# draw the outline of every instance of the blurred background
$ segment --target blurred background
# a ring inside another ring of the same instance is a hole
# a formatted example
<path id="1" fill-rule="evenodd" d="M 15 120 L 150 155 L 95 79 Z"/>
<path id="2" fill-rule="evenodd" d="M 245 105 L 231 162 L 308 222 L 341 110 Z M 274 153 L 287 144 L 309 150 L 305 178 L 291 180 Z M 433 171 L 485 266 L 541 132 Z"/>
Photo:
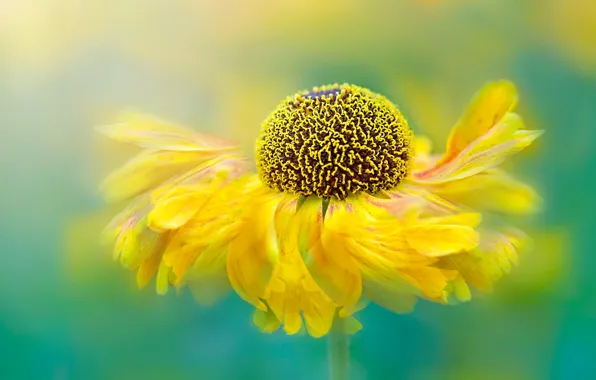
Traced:
<path id="1" fill-rule="evenodd" d="M 299 1 L 183 0 L 0 0 L 0 379 L 324 379 L 326 375 L 326 342 L 304 336 L 262 335 L 251 324 L 251 308 L 233 295 L 207 310 L 197 305 L 188 292 L 157 297 L 151 286 L 138 292 L 134 274 L 125 270 L 92 243 L 106 214 L 96 188 L 102 175 L 123 161 L 124 148 L 110 149 L 93 133 L 93 126 L 111 122 L 122 109 L 132 108 L 239 141 L 249 154 L 260 124 L 282 99 L 300 89 L 336 82 L 351 82 L 384 94 L 398 104 L 416 132 L 425 132 L 439 148 L 471 96 L 487 81 L 507 77 L 517 84 L 520 94 L 519 110 L 530 127 L 547 130 L 534 147 L 513 159 L 508 168 L 538 188 L 545 200 L 544 213 L 521 223 L 534 238 L 534 248 L 525 254 L 519 268 L 499 283 L 493 294 L 453 308 L 421 302 L 411 315 L 396 315 L 373 305 L 359 314 L 365 328 L 352 339 L 354 379 L 596 379 L 596 256 L 593 249 L 596 172 L 596 2 L 589 0 L 386 0 L 303 0 Z"/>

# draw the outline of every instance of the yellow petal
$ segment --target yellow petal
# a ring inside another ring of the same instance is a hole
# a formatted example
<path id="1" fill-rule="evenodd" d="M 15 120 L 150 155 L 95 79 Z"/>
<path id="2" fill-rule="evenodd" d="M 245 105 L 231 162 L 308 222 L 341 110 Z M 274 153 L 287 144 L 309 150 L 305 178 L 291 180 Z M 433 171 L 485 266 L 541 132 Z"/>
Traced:
<path id="1" fill-rule="evenodd" d="M 451 133 L 445 155 L 429 168 L 414 167 L 412 178 L 414 183 L 433 184 L 457 180 L 468 177 L 498 166 L 509 156 L 519 152 L 532 143 L 535 139 L 541 135 L 542 131 L 523 130 L 524 125 L 522 119 L 517 115 L 511 112 L 517 100 L 517 93 L 512 83 L 504 81 L 489 84 L 478 94 Z"/>
<path id="2" fill-rule="evenodd" d="M 201 190 L 208 186 L 213 190 L 218 189 L 226 185 L 231 181 L 243 176 L 247 171 L 246 160 L 240 156 L 234 155 L 221 155 L 208 161 L 202 162 L 191 169 L 162 184 L 151 193 L 151 199 L 153 203 L 157 203 L 161 198 L 165 197 L 178 186 L 190 190 Z"/>
<path id="3" fill-rule="evenodd" d="M 360 201 L 351 207 L 337 207 L 325 222 L 324 244 L 334 247 L 336 251 L 342 250 L 348 252 L 356 262 L 361 272 L 364 286 L 364 294 L 373 301 L 398 312 L 410 311 L 415 299 L 411 296 L 422 296 L 442 302 L 445 288 L 456 273 L 432 266 L 437 259 L 419 253 L 409 247 L 404 232 L 405 225 L 399 220 L 387 213 L 383 214 L 380 210 L 370 214 Z"/>
<path id="4" fill-rule="evenodd" d="M 460 275 L 452 281 L 454 295 L 455 295 L 458 301 L 463 302 L 469 301 L 471 298 L 471 294 L 470 289 L 464 279 Z"/>
<path id="5" fill-rule="evenodd" d="M 110 202 L 116 202 L 128 199 L 160 185 L 171 178 L 179 174 L 192 169 L 196 167 L 205 161 L 213 157 L 202 152 L 176 152 L 152 150 L 147 150 L 140 153 L 129 161 L 123 166 L 110 174 L 104 181 L 101 186 L 101 190 L 106 199 Z"/>
<path id="6" fill-rule="evenodd" d="M 102 133 L 115 140 L 135 144 L 144 148 L 167 150 L 187 151 L 210 150 L 223 150 L 233 148 L 230 144 L 222 140 L 171 124 L 152 116 L 129 112 L 122 115 L 119 122 L 115 124 L 98 127 L 97 130 Z"/>
<path id="7" fill-rule="evenodd" d="M 507 157 L 519 152 L 529 145 L 542 134 L 542 131 L 533 131 L 523 130 L 523 121 L 516 114 L 506 114 L 502 121 L 447 162 L 439 164 L 428 170 L 414 173 L 415 181 L 422 183 L 438 183 L 457 180 L 471 176 L 495 167 L 501 164 Z"/>
<path id="8" fill-rule="evenodd" d="M 171 269 L 162 261 L 159 266 L 156 279 L 156 289 L 158 294 L 163 295 L 167 293 L 169 286 L 169 278 Z"/>
<path id="9" fill-rule="evenodd" d="M 112 219 L 112 220 L 105 229 L 103 234 L 105 240 L 114 245 L 113 252 L 114 259 L 119 259 L 123 266 L 130 269 L 137 268 L 142 262 L 155 254 L 155 253 L 163 250 L 166 242 L 166 236 L 160 233 L 153 231 L 148 227 L 146 214 L 148 209 L 146 200 L 141 199 L 130 205 L 122 212 Z"/>
<path id="10" fill-rule="evenodd" d="M 146 260 L 141 263 L 137 273 L 137 284 L 140 289 L 144 288 L 149 282 L 157 272 L 161 261 L 161 252 L 158 252 Z"/>
<path id="11" fill-rule="evenodd" d="M 277 208 L 275 215 L 275 222 L 279 251 L 279 260 L 274 269 L 271 280 L 264 298 L 279 320 L 283 322 L 285 331 L 289 334 L 297 333 L 302 328 L 302 315 L 309 334 L 315 338 L 327 334 L 331 326 L 337 305 L 324 293 L 311 276 L 304 262 L 299 249 L 299 236 L 305 232 L 300 229 L 303 227 L 302 220 L 304 212 L 310 216 L 316 216 L 317 209 L 312 209 L 307 205 L 296 214 L 297 198 L 291 195 L 285 197 Z M 314 210 L 314 214 L 308 212 Z"/>
<path id="12" fill-rule="evenodd" d="M 432 257 L 436 257 L 453 254 L 464 251 L 468 251 L 475 248 L 478 244 L 479 239 L 479 235 L 474 229 L 467 226 L 457 225 L 434 225 L 419 225 L 405 228 L 404 233 L 408 245 L 419 253 Z"/>
<path id="13" fill-rule="evenodd" d="M 435 217 L 430 217 L 416 220 L 415 223 L 428 224 L 453 225 L 457 225 L 466 226 L 472 228 L 477 227 L 480 223 L 482 219 L 482 214 L 475 212 L 459 212 L 452 214 L 443 216 Z"/>
<path id="14" fill-rule="evenodd" d="M 446 295 L 446 289 L 450 281 L 454 279 L 457 275 L 456 271 L 445 270 L 430 266 L 411 266 L 400 270 L 400 275 L 420 289 L 424 296 L 436 302 L 445 302 Z"/>
<path id="15" fill-rule="evenodd" d="M 156 203 L 153 209 L 150 213 L 148 219 L 149 226 L 154 229 L 159 230 L 172 230 L 180 228 L 190 220 L 201 208 L 205 201 L 207 201 L 210 194 L 209 192 L 192 190 L 180 187 L 174 189 Z"/>
<path id="16" fill-rule="evenodd" d="M 258 309 L 254 311 L 253 320 L 254 324 L 258 326 L 262 331 L 267 333 L 271 333 L 277 330 L 281 323 L 277 318 L 271 309 L 264 311 Z"/>
<path id="17" fill-rule="evenodd" d="M 501 278 L 504 274 L 509 272 L 517 260 L 518 251 L 521 247 L 525 238 L 523 234 L 518 231 L 513 230 L 501 232 L 489 232 L 484 234 L 479 246 L 471 252 L 442 258 L 438 264 L 440 267 L 456 270 L 460 273 L 461 277 L 466 283 L 471 285 L 482 291 L 488 291 L 492 290 L 493 284 Z"/>
<path id="18" fill-rule="evenodd" d="M 260 186 L 243 196 L 247 201 L 241 208 L 242 214 L 239 221 L 241 225 L 237 235 L 230 244 L 227 259 L 227 269 L 231 284 L 240 297 L 263 311 L 267 310 L 266 305 L 259 299 L 263 297 L 275 263 L 279 254 L 277 246 L 273 221 L 275 211 L 279 202 L 279 195 L 264 187 Z"/>
<path id="19" fill-rule="evenodd" d="M 475 140 L 483 135 L 503 118 L 505 114 L 513 109 L 517 101 L 517 91 L 513 83 L 506 81 L 500 81 L 486 84 L 474 98 L 452 131 L 448 140 L 446 153 L 440 162 L 445 162 L 456 156 L 460 152 Z"/>
<path id="20" fill-rule="evenodd" d="M 443 183 L 433 187 L 433 191 L 452 202 L 477 209 L 486 210 L 494 212 L 518 215 L 523 215 L 537 212 L 540 209 L 542 201 L 536 192 L 530 187 L 512 178 L 502 171 L 494 169 L 460 180 Z"/>
<path id="21" fill-rule="evenodd" d="M 311 276 L 300 253 L 298 239 L 301 232 L 301 219 L 300 214 L 296 214 L 297 198 L 288 194 L 280 203 L 275 214 L 275 222 L 279 251 L 279 260 L 275 267 L 264 297 L 267 303 L 278 319 L 283 322 L 285 331 L 289 334 L 297 333 L 302 328 L 302 315 L 309 334 L 314 337 L 325 335 L 331 327 L 337 305 L 324 293 Z"/>
<path id="22" fill-rule="evenodd" d="M 480 140 L 471 145 L 449 165 L 448 175 L 450 180 L 454 180 L 470 176 L 495 167 L 501 164 L 506 158 L 519 152 L 528 146 L 544 132 L 538 131 L 521 130 L 523 123 L 519 116 L 512 114 L 507 114 L 501 123 L 492 129 Z"/>
<path id="23" fill-rule="evenodd" d="M 242 225 L 239 220 L 243 207 L 242 201 L 249 178 L 242 177 L 216 190 L 209 190 L 205 198 L 209 199 L 199 206 L 195 205 L 188 205 L 196 212 L 187 222 L 173 233 L 163 259 L 172 269 L 177 278 L 179 285 L 186 280 L 199 279 L 203 276 L 210 277 L 225 270 L 228 246 L 237 235 Z"/>
<path id="24" fill-rule="evenodd" d="M 303 256 L 309 272 L 321 288 L 337 305 L 342 307 L 342 315 L 353 309 L 360 299 L 362 291 L 362 281 L 360 271 L 356 263 L 346 250 L 338 249 L 333 242 L 334 236 L 326 232 L 323 223 L 320 199 L 314 197 L 306 200 L 296 215 L 300 224 L 300 236 L 304 237 L 303 248 Z"/>

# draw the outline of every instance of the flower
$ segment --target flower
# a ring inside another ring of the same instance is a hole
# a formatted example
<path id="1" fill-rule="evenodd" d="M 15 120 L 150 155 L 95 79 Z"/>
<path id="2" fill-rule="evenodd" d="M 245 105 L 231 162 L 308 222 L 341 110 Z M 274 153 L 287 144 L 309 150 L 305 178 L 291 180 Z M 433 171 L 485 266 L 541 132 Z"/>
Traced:
<path id="1" fill-rule="evenodd" d="M 513 83 L 502 81 L 488 84 L 477 95 L 453 129 L 443 155 L 432 154 L 427 138 L 415 137 L 398 108 L 382 96 L 355 85 L 330 85 L 299 93 L 284 100 L 264 122 L 256 146 L 256 174 L 233 144 L 139 114 L 125 114 L 121 123 L 101 128 L 102 132 L 116 140 L 136 144 L 145 150 L 108 177 L 102 187 L 107 200 L 131 202 L 106 228 L 106 234 L 114 244 L 114 255 L 125 267 L 136 269 L 139 288 L 145 286 L 155 275 L 157 293 L 165 293 L 170 286 L 188 286 L 200 303 L 210 304 L 231 289 L 256 308 L 254 321 L 263 331 L 272 332 L 282 326 L 289 335 L 300 331 L 304 324 L 312 337 L 327 335 L 335 318 L 343 318 L 347 334 L 361 328 L 352 315 L 371 301 L 398 313 L 409 312 L 418 298 L 445 304 L 470 300 L 470 286 L 486 292 L 516 261 L 525 237 L 521 231 L 481 224 L 481 213 L 526 214 L 537 210 L 540 200 L 533 190 L 497 168 L 506 158 L 528 146 L 542 131 L 525 130 L 521 117 L 512 112 L 518 97 Z"/>

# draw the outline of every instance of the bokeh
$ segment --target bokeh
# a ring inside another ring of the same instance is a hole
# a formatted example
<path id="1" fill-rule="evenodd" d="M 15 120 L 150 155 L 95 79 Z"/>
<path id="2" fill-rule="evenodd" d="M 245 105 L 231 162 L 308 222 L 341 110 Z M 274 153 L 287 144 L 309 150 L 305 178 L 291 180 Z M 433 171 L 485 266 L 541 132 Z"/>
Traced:
<path id="1" fill-rule="evenodd" d="M 305 336 L 264 335 L 251 325 L 251 308 L 233 294 L 208 310 L 197 305 L 187 291 L 158 297 L 150 287 L 138 292 L 133 274 L 121 268 L 95 243 L 101 227 L 113 211 L 105 207 L 97 190 L 100 179 L 133 151 L 98 138 L 92 127 L 113 121 L 122 109 L 136 109 L 238 141 L 249 155 L 260 124 L 279 101 L 298 90 L 335 82 L 350 82 L 383 94 L 398 104 L 417 133 L 424 132 L 439 147 L 471 96 L 488 80 L 507 78 L 517 83 L 520 94 L 519 110 L 530 127 L 547 131 L 531 149 L 512 160 L 508 168 L 538 189 L 545 200 L 543 214 L 518 222 L 534 237 L 534 244 L 511 275 L 502 280 L 491 295 L 479 295 L 470 303 L 453 307 L 420 303 L 412 314 L 398 316 L 373 305 L 359 314 L 365 328 L 351 339 L 354 379 L 596 379 L 596 256 L 592 245 L 596 206 L 596 2 L 589 0 L 327 0 L 276 1 L 256 0 L 0 0 L 0 284 L 0 379 L 326 379 L 326 341 Z"/>

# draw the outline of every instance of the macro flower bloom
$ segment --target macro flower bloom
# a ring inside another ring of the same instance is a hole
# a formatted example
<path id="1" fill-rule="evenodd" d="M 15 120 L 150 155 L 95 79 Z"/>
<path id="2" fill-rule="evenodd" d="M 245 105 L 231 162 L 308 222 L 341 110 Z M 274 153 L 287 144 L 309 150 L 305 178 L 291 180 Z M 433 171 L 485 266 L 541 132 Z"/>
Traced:
<path id="1" fill-rule="evenodd" d="M 472 287 L 485 292 L 515 263 L 526 236 L 515 228 L 497 228 L 481 221 L 482 212 L 521 215 L 536 211 L 540 201 L 535 192 L 497 167 L 506 159 L 531 144 L 542 132 L 525 129 L 521 118 L 512 112 L 518 97 L 513 83 L 502 81 L 487 84 L 476 96 L 452 130 L 444 154 L 433 154 L 428 139 L 415 137 L 398 108 L 385 97 L 354 85 L 331 85 L 300 92 L 284 100 L 264 122 L 256 146 L 256 174 L 234 144 L 143 115 L 127 114 L 119 124 L 100 128 L 103 133 L 116 140 L 135 144 L 145 149 L 106 179 L 102 188 L 109 202 L 128 201 L 129 205 L 106 227 L 106 235 L 114 244 L 114 256 L 127 268 L 136 269 L 139 288 L 156 276 L 157 293 L 164 294 L 170 286 L 188 286 L 200 303 L 210 304 L 231 289 L 256 308 L 254 322 L 267 333 L 282 326 L 289 335 L 300 331 L 304 325 L 311 336 L 318 337 L 328 334 L 335 318 L 341 318 L 347 334 L 361 328 L 352 315 L 371 301 L 399 313 L 410 312 L 418 298 L 445 304 L 470 300 Z"/>

